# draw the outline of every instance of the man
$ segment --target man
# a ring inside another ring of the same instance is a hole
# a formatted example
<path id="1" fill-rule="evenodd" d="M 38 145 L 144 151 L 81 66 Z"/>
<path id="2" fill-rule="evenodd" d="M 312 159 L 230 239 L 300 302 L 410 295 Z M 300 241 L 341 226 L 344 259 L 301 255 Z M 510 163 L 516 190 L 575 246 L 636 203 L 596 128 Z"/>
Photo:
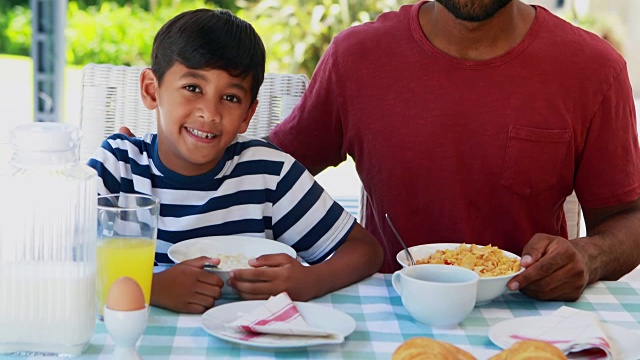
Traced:
<path id="1" fill-rule="evenodd" d="M 587 285 L 601 279 L 617 279 L 640 263 L 640 175 L 639 152 L 632 93 L 624 60 L 611 46 L 596 36 L 566 23 L 545 9 L 510 0 L 436 0 L 404 6 L 399 11 L 382 14 L 376 21 L 348 29 L 336 36 L 319 63 L 306 94 L 291 115 L 271 132 L 269 140 L 301 161 L 314 175 L 352 155 L 367 195 L 366 228 L 378 238 L 386 253 L 382 271 L 391 272 L 399 267 L 394 258 L 401 247 L 384 219 L 387 213 L 408 246 L 426 243 L 457 242 L 492 244 L 521 255 L 526 270 L 509 283 L 509 289 L 521 291 L 539 299 L 576 300 Z M 569 241 L 562 203 L 575 190 L 583 208 L 588 237 Z"/>

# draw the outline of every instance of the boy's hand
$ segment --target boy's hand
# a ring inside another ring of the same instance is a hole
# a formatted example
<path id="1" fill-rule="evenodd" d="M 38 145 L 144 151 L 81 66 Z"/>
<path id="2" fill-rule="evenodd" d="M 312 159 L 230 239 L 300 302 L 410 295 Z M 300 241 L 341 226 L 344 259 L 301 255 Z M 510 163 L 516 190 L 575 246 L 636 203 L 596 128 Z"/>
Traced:
<path id="1" fill-rule="evenodd" d="M 202 256 L 198 258 L 193 259 L 182 262 L 164 271 L 154 274 L 152 284 L 151 297 L 150 301 L 152 305 L 183 313 L 202 313 L 214 306 L 215 300 L 220 298 L 221 294 L 221 288 L 224 284 L 219 276 L 211 272 L 204 270 L 203 267 L 206 263 L 212 263 L 219 264 L 220 260 Z"/>
<path id="2" fill-rule="evenodd" d="M 309 267 L 303 265 L 295 259 L 288 255 L 284 254 L 271 254 L 269 255 L 264 255 L 249 261 L 249 265 L 253 266 L 253 269 L 237 269 L 230 271 L 229 278 L 229 285 L 233 287 L 241 298 L 248 300 L 267 299 L 271 296 L 287 291 L 292 300 L 305 301 L 314 297 L 313 291 L 314 285 L 305 274 Z"/>

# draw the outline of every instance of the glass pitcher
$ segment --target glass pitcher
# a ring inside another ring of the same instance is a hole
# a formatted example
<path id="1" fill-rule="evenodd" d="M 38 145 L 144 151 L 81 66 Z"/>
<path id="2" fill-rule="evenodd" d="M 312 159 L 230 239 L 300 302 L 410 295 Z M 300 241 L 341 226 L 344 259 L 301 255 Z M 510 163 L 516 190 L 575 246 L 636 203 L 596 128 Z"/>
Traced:
<path id="1" fill-rule="evenodd" d="M 97 173 L 87 166 L 78 164 L 78 155 L 80 131 L 74 126 L 57 123 L 33 123 L 10 129 L 11 157 L 10 164 L 4 164 L 0 172 L 0 197 L 2 209 L 0 220 L 0 354 L 73 356 L 82 353 L 88 346 L 95 329 L 95 288 L 97 216 Z"/>

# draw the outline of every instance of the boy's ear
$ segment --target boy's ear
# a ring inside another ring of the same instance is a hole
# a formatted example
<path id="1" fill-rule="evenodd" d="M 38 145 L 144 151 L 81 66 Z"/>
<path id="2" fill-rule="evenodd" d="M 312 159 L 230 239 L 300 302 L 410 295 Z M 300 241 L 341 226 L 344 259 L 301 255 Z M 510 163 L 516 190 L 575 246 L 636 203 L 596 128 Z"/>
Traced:
<path id="1" fill-rule="evenodd" d="M 255 101 L 250 107 L 247 111 L 247 112 L 244 119 L 243 120 L 240 128 L 239 131 L 241 134 L 246 132 L 249 126 L 251 119 L 255 113 L 258 105 L 259 100 L 258 102 L 257 98 Z"/>
<path id="2" fill-rule="evenodd" d="M 157 108 L 157 96 L 156 96 L 158 89 L 157 79 L 151 68 L 146 68 L 141 72 L 140 79 L 140 93 L 142 101 L 146 108 L 153 110 Z"/>

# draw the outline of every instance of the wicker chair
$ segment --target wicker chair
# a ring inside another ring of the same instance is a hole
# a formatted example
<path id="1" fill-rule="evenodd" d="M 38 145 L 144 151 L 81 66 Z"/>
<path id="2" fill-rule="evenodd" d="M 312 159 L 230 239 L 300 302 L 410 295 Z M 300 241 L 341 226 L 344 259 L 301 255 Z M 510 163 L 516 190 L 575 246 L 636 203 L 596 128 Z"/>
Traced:
<path id="1" fill-rule="evenodd" d="M 125 125 L 136 135 L 156 131 L 156 112 L 146 109 L 142 103 L 139 91 L 139 83 L 142 67 L 118 66 L 106 64 L 88 64 L 83 69 L 80 123 L 83 135 L 80 151 L 80 160 L 85 163 L 106 137 L 118 131 L 119 127 Z M 302 74 L 277 74 L 267 73 L 258 95 L 259 103 L 246 134 L 250 136 L 265 137 L 273 127 L 291 112 L 308 86 L 308 78 Z"/>

